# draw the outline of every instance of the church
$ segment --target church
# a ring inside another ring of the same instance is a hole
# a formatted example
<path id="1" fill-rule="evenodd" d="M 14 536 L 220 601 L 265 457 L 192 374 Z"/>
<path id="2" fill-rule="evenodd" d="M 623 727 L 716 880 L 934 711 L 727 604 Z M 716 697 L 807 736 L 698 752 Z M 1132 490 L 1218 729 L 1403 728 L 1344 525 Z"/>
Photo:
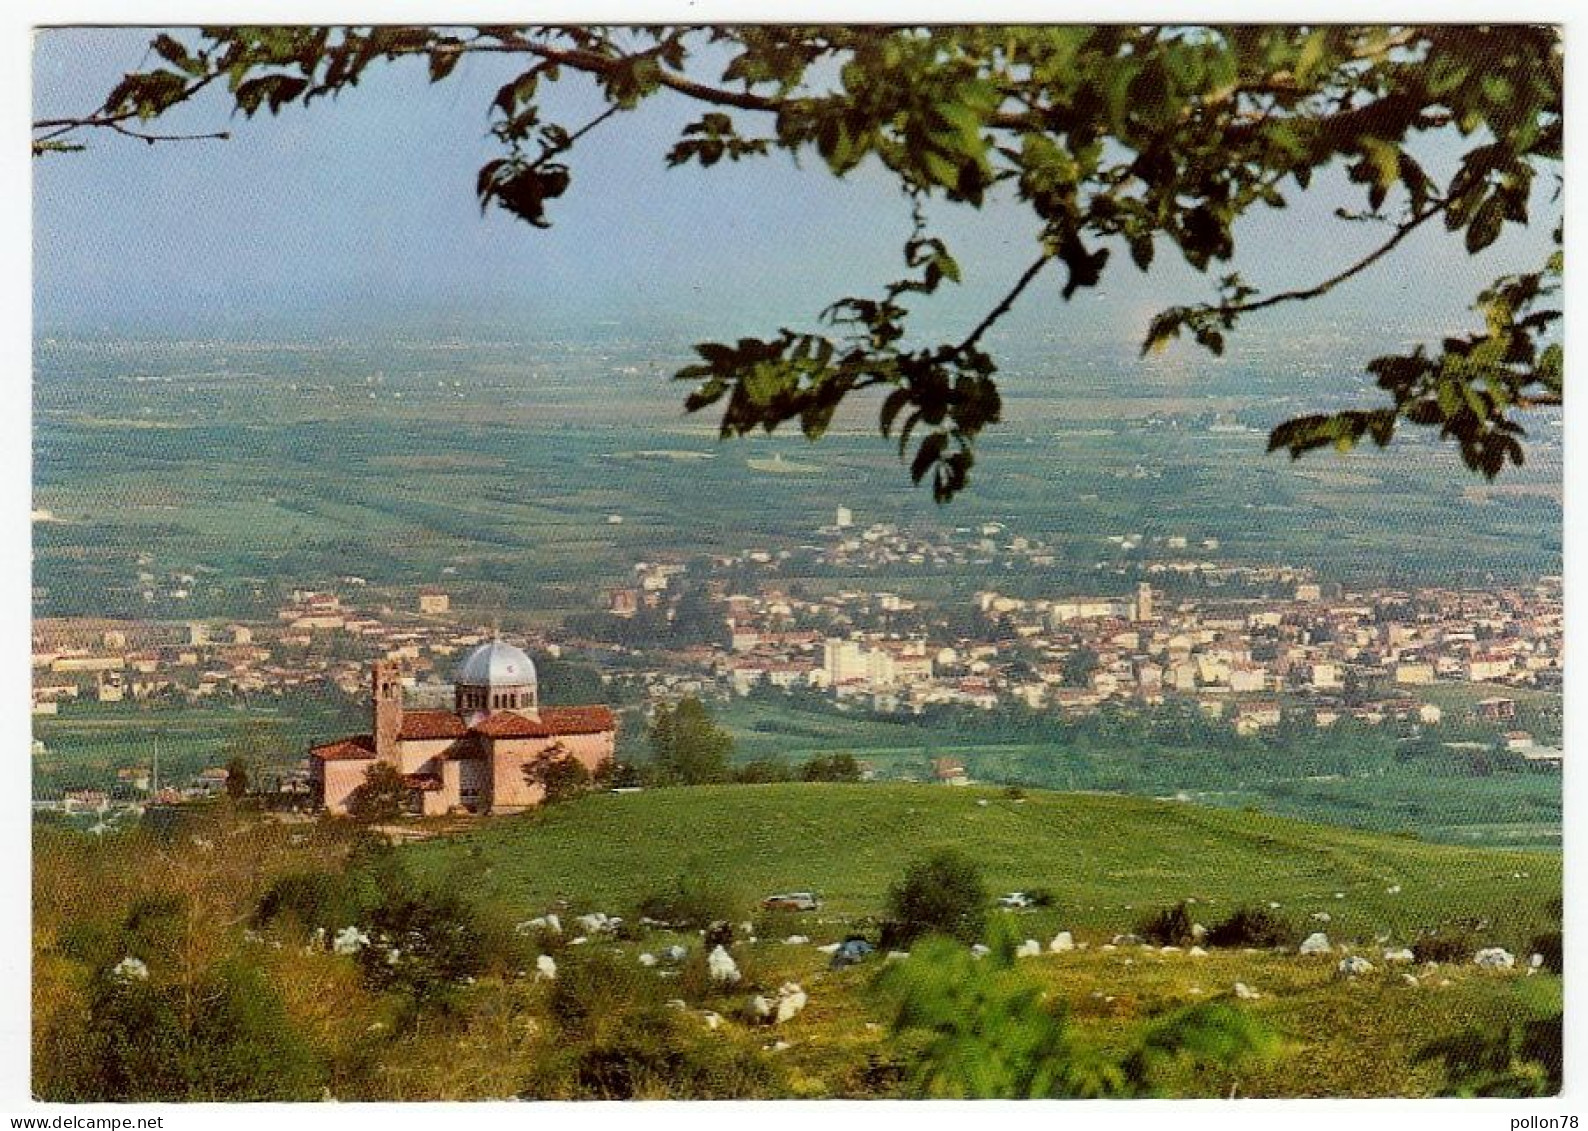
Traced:
<path id="1" fill-rule="evenodd" d="M 540 707 L 535 665 L 521 649 L 496 638 L 471 650 L 455 670 L 452 710 L 405 709 L 398 667 L 391 662 L 377 661 L 372 667 L 372 732 L 317 745 L 310 749 L 310 773 L 316 799 L 329 813 L 346 813 L 348 797 L 366 780 L 366 772 L 379 762 L 395 766 L 408 786 L 413 809 L 427 816 L 463 812 L 478 814 L 516 813 L 541 803 L 543 787 L 526 779 L 525 768 L 555 749 L 576 759 L 593 773 L 614 758 L 616 723 L 613 713 L 607 706 Z"/>

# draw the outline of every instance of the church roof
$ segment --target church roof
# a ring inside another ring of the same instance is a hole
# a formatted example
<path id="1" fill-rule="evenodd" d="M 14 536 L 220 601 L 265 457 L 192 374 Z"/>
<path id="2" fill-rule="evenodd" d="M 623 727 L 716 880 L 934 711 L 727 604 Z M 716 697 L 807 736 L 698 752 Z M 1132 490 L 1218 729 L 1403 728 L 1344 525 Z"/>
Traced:
<path id="1" fill-rule="evenodd" d="M 468 653 L 455 670 L 453 678 L 455 684 L 474 687 L 513 687 L 537 684 L 537 674 L 534 664 L 522 650 L 499 639 L 494 639 L 478 646 Z"/>
<path id="2" fill-rule="evenodd" d="M 312 747 L 310 753 L 312 757 L 325 761 L 348 760 L 367 760 L 375 757 L 375 743 L 372 735 L 355 735 Z"/>
<path id="3" fill-rule="evenodd" d="M 398 736 L 400 740 L 417 740 L 464 737 L 468 732 L 467 726 L 456 713 L 446 710 L 410 710 L 403 713 Z"/>
<path id="4" fill-rule="evenodd" d="M 474 732 L 492 738 L 543 737 L 601 733 L 615 730 L 616 724 L 613 712 L 605 706 L 575 706 L 571 707 L 545 707 L 540 709 L 540 719 L 534 719 L 508 711 L 496 712 L 477 722 L 472 728 Z"/>

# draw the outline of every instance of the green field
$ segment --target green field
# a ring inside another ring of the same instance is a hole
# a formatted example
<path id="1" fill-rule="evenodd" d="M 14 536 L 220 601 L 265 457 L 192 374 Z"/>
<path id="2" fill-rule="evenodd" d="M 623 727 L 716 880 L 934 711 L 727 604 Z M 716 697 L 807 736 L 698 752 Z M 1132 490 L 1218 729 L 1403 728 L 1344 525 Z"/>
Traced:
<path id="1" fill-rule="evenodd" d="M 1467 850 L 1182 804 L 1034 792 L 1019 803 L 997 791 L 920 785 L 774 785 L 687 789 L 598 797 L 404 848 L 404 856 L 424 875 L 470 885 L 484 900 L 515 915 L 593 910 L 633 915 L 636 901 L 685 875 L 706 876 L 734 890 L 747 916 L 756 898 L 774 890 L 813 888 L 827 901 L 817 913 L 755 917 L 762 938 L 734 949 L 759 986 L 797 980 L 812 996 L 811 1009 L 780 1032 L 796 1095 L 846 1095 L 867 1056 L 888 1056 L 885 1009 L 868 990 L 870 968 L 831 971 L 815 946 L 876 925 L 888 887 L 910 861 L 941 847 L 957 848 L 979 862 L 993 891 L 1046 886 L 1058 896 L 1053 909 L 993 913 L 995 925 L 1044 943 L 1058 929 L 1070 930 L 1083 949 L 1019 962 L 1099 1048 L 1124 1048 L 1147 1020 L 1177 1006 L 1230 997 L 1237 981 L 1261 995 L 1243 1005 L 1280 1039 L 1274 1056 L 1236 1069 L 1179 1074 L 1168 1094 L 1188 1096 L 1370 1096 L 1434 1094 L 1446 1085 L 1442 1066 L 1416 1058 L 1428 1042 L 1468 1026 L 1484 1030 L 1560 1010 L 1560 980 L 1484 971 L 1464 963 L 1417 969 L 1415 986 L 1381 960 L 1383 946 L 1411 942 L 1421 933 L 1477 926 L 1476 939 L 1527 954 L 1532 935 L 1552 928 L 1547 906 L 1562 890 L 1558 855 Z M 1369 958 L 1377 969 L 1358 980 L 1335 977 L 1336 958 L 1303 958 L 1291 953 L 1215 949 L 1206 957 L 1133 946 L 1103 949 L 1114 934 L 1132 930 L 1147 912 L 1189 899 L 1194 918 L 1214 924 L 1240 903 L 1280 903 L 1280 914 Z M 614 947 L 630 960 L 675 938 L 664 933 Z M 729 1012 L 738 1002 L 730 993 L 690 1004 Z M 730 1024 L 726 1040 L 765 1040 Z M 810 937 L 808 946 L 783 943 L 791 932 Z"/>
<path id="2" fill-rule="evenodd" d="M 940 847 L 959 847 L 983 864 L 989 884 L 1002 891 L 1043 886 L 1059 894 L 1059 907 L 1030 916 L 1032 931 L 1066 928 L 1100 936 L 1129 930 L 1143 911 L 1192 898 L 1213 917 L 1243 902 L 1277 902 L 1299 917 L 1325 911 L 1335 936 L 1370 940 L 1384 932 L 1405 940 L 1463 915 L 1489 917 L 1495 942 L 1519 946 L 1544 926 L 1546 903 L 1562 891 L 1559 854 L 1477 851 L 1184 803 L 1034 791 L 1022 802 L 990 789 L 888 784 L 693 787 L 602 796 L 516 818 L 498 820 L 406 850 L 428 872 L 467 871 L 483 897 L 530 916 L 561 898 L 585 908 L 627 914 L 639 899 L 685 873 L 713 877 L 737 889 L 746 902 L 779 889 L 815 889 L 835 916 L 874 916 L 905 863 Z"/>

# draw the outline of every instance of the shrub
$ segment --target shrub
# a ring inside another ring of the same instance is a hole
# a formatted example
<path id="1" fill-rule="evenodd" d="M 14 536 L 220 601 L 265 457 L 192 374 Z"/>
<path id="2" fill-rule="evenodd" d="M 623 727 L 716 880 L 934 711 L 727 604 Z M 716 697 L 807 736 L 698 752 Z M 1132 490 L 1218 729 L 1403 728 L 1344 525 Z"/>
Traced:
<path id="1" fill-rule="evenodd" d="M 1027 888 L 1025 892 L 1031 902 L 1031 906 L 1035 908 L 1049 908 L 1055 906 L 1057 902 L 1057 897 L 1051 890 L 1044 887 Z"/>
<path id="2" fill-rule="evenodd" d="M 490 958 L 485 936 L 471 907 L 456 892 L 414 888 L 389 890 L 368 916 L 366 929 L 373 943 L 359 951 L 359 963 L 366 982 L 376 989 L 395 989 L 410 996 L 417 1002 L 427 1002 L 444 996 L 462 979 L 483 972 Z"/>
<path id="3" fill-rule="evenodd" d="M 1269 908 L 1258 906 L 1243 906 L 1209 929 L 1204 940 L 1209 946 L 1226 947 L 1254 947 L 1271 948 L 1292 946 L 1298 941 L 1299 932 L 1289 921 L 1277 915 Z"/>
<path id="4" fill-rule="evenodd" d="M 687 873 L 679 875 L 670 887 L 643 897 L 638 904 L 638 914 L 678 927 L 690 929 L 704 929 L 717 920 L 734 920 L 740 903 L 727 888 L 698 874 Z"/>
<path id="5" fill-rule="evenodd" d="M 790 767 L 784 762 L 777 759 L 760 759 L 745 764 L 733 770 L 733 780 L 740 784 L 764 784 L 788 781 L 791 777 Z"/>
<path id="6" fill-rule="evenodd" d="M 1435 933 L 1423 935 L 1413 943 L 1412 948 L 1416 962 L 1462 963 L 1470 960 L 1481 944 L 1473 933 L 1466 929 L 1458 929 L 1445 934 Z"/>
<path id="7" fill-rule="evenodd" d="M 404 813 L 408 801 L 409 791 L 396 767 L 384 762 L 375 762 L 366 772 L 366 780 L 349 794 L 346 804 L 348 814 L 360 824 L 376 824 L 394 821 Z"/>
<path id="8" fill-rule="evenodd" d="M 805 763 L 801 770 L 801 780 L 808 782 L 858 782 L 861 777 L 859 764 L 851 753 L 839 753 L 828 756 L 818 756 Z"/>
<path id="9" fill-rule="evenodd" d="M 323 871 L 302 871 L 284 874 L 275 880 L 260 899 L 253 913 L 253 922 L 256 927 L 267 927 L 284 920 L 307 930 L 317 927 L 330 929 L 357 922 L 361 912 L 343 876 Z"/>
<path id="10" fill-rule="evenodd" d="M 944 935 L 965 942 L 973 942 L 981 936 L 985 924 L 988 895 L 978 867 L 972 860 L 952 850 L 946 850 L 910 866 L 901 880 L 889 890 L 887 904 L 889 921 L 893 924 L 891 943 L 906 945 L 918 938 L 933 934 Z"/>
<path id="11" fill-rule="evenodd" d="M 1135 931 L 1143 940 L 1162 946 L 1180 946 L 1189 945 L 1195 941 L 1192 931 L 1192 921 L 1186 902 L 1180 902 L 1172 907 L 1159 910 L 1140 921 Z"/>

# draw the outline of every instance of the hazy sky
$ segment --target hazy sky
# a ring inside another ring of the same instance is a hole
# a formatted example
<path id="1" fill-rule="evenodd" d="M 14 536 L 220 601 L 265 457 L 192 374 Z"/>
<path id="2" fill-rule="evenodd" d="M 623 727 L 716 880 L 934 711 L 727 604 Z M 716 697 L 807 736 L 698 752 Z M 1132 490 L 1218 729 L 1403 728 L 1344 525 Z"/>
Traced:
<path id="1" fill-rule="evenodd" d="M 487 107 L 497 86 L 519 68 L 511 58 L 466 57 L 451 80 L 432 87 L 422 60 L 377 66 L 339 99 L 252 120 L 232 119 L 219 90 L 161 119 L 162 131 L 233 129 L 233 140 L 150 145 L 105 133 L 88 135 L 89 151 L 35 160 L 35 325 L 41 335 L 114 328 L 176 333 L 271 333 L 483 321 L 546 329 L 611 324 L 738 333 L 809 324 L 824 304 L 846 293 L 873 293 L 896 273 L 908 215 L 901 195 L 875 166 L 836 182 L 813 157 L 799 169 L 786 154 L 712 169 L 666 167 L 662 156 L 699 107 L 669 93 L 607 123 L 572 154 L 573 188 L 549 208 L 554 227 L 542 232 L 495 210 L 482 217 L 472 190 L 477 167 L 501 151 L 487 132 Z M 1508 236 L 1474 260 L 1444 231 L 1418 232 L 1388 264 L 1322 302 L 1248 321 L 1243 335 L 1281 334 L 1299 318 L 1346 321 L 1376 341 L 1471 323 L 1465 311 L 1479 287 L 1502 271 L 1536 266 L 1557 211 L 1540 190 L 1533 229 Z M 1160 242 L 1157 268 L 1144 278 L 1118 253 L 1103 288 L 1064 305 L 1058 294 L 1062 270 L 1029 292 L 1009 326 L 1136 342 L 1152 310 L 1211 296 L 1211 286 Z M 1332 220 L 1333 208 L 1362 200 L 1335 174 L 1305 204 L 1242 223 L 1237 268 L 1265 290 L 1317 281 L 1365 250 L 1383 232 Z M 1030 261 L 1035 223 L 1007 197 L 978 212 L 942 205 L 934 216 L 965 270 L 966 284 L 931 312 L 945 335 L 967 330 Z M 69 30 L 41 32 L 35 46 L 35 114 L 45 116 L 88 112 L 125 71 L 149 64 L 147 30 Z M 576 75 L 556 95 L 570 125 L 581 124 L 599 106 Z"/>

